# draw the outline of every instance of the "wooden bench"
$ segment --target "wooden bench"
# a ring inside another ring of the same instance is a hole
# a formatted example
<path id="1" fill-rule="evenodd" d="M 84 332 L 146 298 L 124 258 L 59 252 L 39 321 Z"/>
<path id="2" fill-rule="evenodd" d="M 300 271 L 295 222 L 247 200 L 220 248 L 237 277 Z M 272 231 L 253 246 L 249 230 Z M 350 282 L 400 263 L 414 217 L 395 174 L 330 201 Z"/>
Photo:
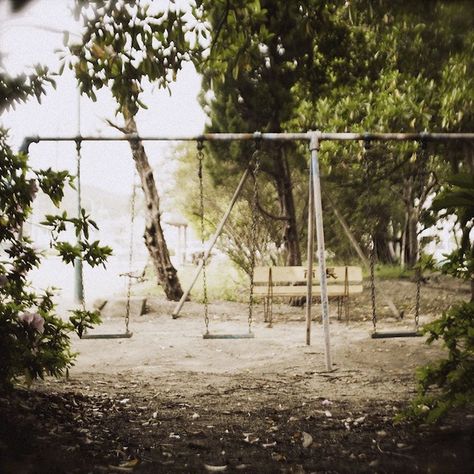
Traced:
<path id="1" fill-rule="evenodd" d="M 254 289 L 253 293 L 255 297 L 263 297 L 265 322 L 272 322 L 272 307 L 273 299 L 277 297 L 303 297 L 307 295 L 307 268 L 302 266 L 272 266 L 268 267 L 256 267 L 254 273 Z M 362 268 L 355 266 L 330 266 L 326 268 L 328 298 L 337 300 L 338 310 L 338 319 L 340 319 L 343 307 L 346 319 L 350 318 L 348 304 L 350 295 L 362 293 L 363 289 L 362 282 Z M 312 294 L 313 298 L 320 298 L 320 282 L 319 267 L 315 266 L 313 270 L 313 279 Z"/>

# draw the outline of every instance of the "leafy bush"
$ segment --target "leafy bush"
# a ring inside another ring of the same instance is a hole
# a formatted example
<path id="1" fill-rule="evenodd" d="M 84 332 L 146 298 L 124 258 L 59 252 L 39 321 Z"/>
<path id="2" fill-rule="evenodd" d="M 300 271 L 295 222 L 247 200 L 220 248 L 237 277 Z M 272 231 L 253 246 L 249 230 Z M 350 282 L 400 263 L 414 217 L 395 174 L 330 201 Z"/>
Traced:
<path id="1" fill-rule="evenodd" d="M 448 351 L 448 357 L 418 369 L 418 396 L 413 402 L 408 412 L 408 416 L 432 422 L 437 421 L 451 409 L 474 403 L 474 243 L 470 237 L 474 224 L 474 178 L 466 173 L 460 173 L 449 178 L 446 186 L 435 198 L 432 208 L 436 211 L 444 211 L 444 215 L 455 215 L 461 232 L 460 247 L 447 256 L 441 268 L 444 273 L 471 283 L 471 301 L 454 305 L 437 320 L 425 326 L 424 331 L 428 336 L 427 343 L 441 340 Z"/>
<path id="2" fill-rule="evenodd" d="M 29 381 L 47 374 L 58 376 L 71 366 L 75 356 L 70 349 L 70 332 L 82 335 L 83 331 L 100 321 L 99 314 L 82 310 L 73 311 L 69 319 L 65 321 L 56 315 L 51 290 L 40 293 L 33 290 L 28 280 L 28 272 L 41 264 L 41 255 L 34 249 L 32 241 L 23 235 L 23 227 L 31 213 L 33 200 L 40 188 L 57 207 L 63 198 L 65 183 L 72 183 L 73 179 L 66 171 L 34 170 L 28 164 L 28 157 L 25 153 L 14 154 L 7 142 L 7 133 L 0 128 L 0 387 L 9 386 L 23 375 Z M 111 249 L 89 241 L 89 228 L 97 226 L 83 210 L 78 218 L 70 218 L 65 212 L 57 216 L 46 216 L 45 224 L 51 228 L 51 247 L 57 251 L 65 262 L 73 262 L 79 258 L 93 266 L 103 264 L 111 253 Z M 78 242 L 74 245 L 60 240 L 60 235 L 69 228 L 74 228 Z"/>
<path id="3" fill-rule="evenodd" d="M 474 303 L 463 302 L 452 307 L 443 314 L 441 318 L 425 326 L 424 331 L 428 336 L 427 343 L 431 344 L 434 341 L 441 340 L 448 351 L 448 357 L 418 369 L 418 395 L 410 407 L 409 416 L 431 422 L 437 421 L 451 409 L 474 403 Z"/>

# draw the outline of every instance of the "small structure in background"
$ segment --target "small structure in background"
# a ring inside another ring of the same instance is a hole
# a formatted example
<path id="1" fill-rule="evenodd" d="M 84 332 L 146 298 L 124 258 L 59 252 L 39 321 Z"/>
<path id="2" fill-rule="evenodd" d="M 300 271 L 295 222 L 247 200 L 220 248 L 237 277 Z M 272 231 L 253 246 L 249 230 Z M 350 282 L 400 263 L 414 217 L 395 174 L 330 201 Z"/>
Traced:
<path id="1" fill-rule="evenodd" d="M 181 216 L 177 214 L 170 214 L 164 222 L 164 224 L 177 228 L 177 237 L 176 241 L 177 245 L 176 250 L 176 255 L 178 264 L 185 265 L 187 261 L 187 257 L 188 237 L 187 235 L 188 225 L 187 221 Z"/>

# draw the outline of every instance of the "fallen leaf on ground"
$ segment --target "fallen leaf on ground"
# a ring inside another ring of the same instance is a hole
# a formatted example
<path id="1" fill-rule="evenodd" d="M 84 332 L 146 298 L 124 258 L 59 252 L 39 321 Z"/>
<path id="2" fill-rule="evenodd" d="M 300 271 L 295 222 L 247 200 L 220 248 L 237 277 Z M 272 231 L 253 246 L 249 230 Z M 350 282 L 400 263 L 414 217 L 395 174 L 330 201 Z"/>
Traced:
<path id="1" fill-rule="evenodd" d="M 209 472 L 223 472 L 227 470 L 227 465 L 214 465 L 204 464 L 205 469 Z"/>
<path id="2" fill-rule="evenodd" d="M 307 448 L 313 443 L 313 439 L 311 435 L 310 434 L 306 432 L 302 432 L 302 442 L 303 448 Z"/>
<path id="3" fill-rule="evenodd" d="M 282 454 L 274 452 L 271 455 L 272 459 L 279 462 L 284 461 L 286 461 L 286 457 Z"/>

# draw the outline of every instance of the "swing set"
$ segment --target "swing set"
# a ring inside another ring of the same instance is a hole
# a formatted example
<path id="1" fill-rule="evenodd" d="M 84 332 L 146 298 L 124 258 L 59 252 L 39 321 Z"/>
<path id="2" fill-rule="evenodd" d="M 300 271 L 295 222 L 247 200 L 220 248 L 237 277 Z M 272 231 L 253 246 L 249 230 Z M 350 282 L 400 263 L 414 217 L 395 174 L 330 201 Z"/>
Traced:
<path id="1" fill-rule="evenodd" d="M 378 322 L 376 302 L 375 268 L 377 251 L 375 236 L 375 224 L 372 219 L 369 265 L 370 275 L 371 309 L 372 315 L 373 331 L 370 336 L 374 339 L 400 338 L 413 337 L 421 337 L 422 333 L 419 330 L 419 318 L 421 291 L 421 284 L 422 276 L 418 268 L 415 272 L 416 284 L 414 326 L 413 330 L 395 330 L 379 331 L 377 327 Z M 371 172 L 372 167 L 368 157 L 368 153 L 371 147 L 370 138 L 366 136 L 363 143 L 363 162 L 365 162 L 366 182 L 367 194 L 370 195 L 372 175 Z M 428 160 L 426 137 L 423 133 L 418 143 L 420 149 L 423 167 L 427 164 Z M 367 209 L 367 215 L 372 217 L 374 209 L 369 205 Z M 403 313 L 398 316 L 403 319 Z M 416 261 L 415 267 L 420 262 Z"/>
<path id="2" fill-rule="evenodd" d="M 310 157 L 309 178 L 308 240 L 307 247 L 309 256 L 317 255 L 318 267 L 320 275 L 320 293 L 325 352 L 326 370 L 332 370 L 329 327 L 329 313 L 326 266 L 319 161 L 320 144 L 324 141 L 359 141 L 367 144 L 374 141 L 415 141 L 421 143 L 424 148 L 427 142 L 464 141 L 474 141 L 474 133 L 363 133 L 339 132 L 329 133 L 317 131 L 309 131 L 301 133 L 210 133 L 197 136 L 140 136 L 133 134 L 118 136 L 26 137 L 20 150 L 27 154 L 30 144 L 42 141 L 73 141 L 78 147 L 78 156 L 80 162 L 80 144 L 85 141 L 192 141 L 198 143 L 198 150 L 200 189 L 201 224 L 203 227 L 203 184 L 202 180 L 203 142 L 208 141 L 253 141 L 257 144 L 263 140 L 272 141 L 303 141 L 309 144 Z M 206 262 L 241 192 L 245 182 L 252 170 L 255 175 L 258 171 L 258 159 L 254 156 L 241 178 L 228 207 L 214 233 L 193 278 L 192 282 L 175 308 L 172 314 L 173 318 L 177 318 L 202 270 L 204 285 L 204 317 L 206 328 L 203 338 L 208 339 L 222 338 L 226 339 L 245 338 L 252 338 L 253 296 L 253 271 L 255 267 L 255 246 L 251 252 L 251 260 L 248 333 L 238 335 L 234 334 L 211 334 L 209 330 L 209 320 L 206 281 Z M 374 330 L 372 338 L 411 337 L 418 336 L 421 276 L 418 275 L 415 310 L 415 330 L 408 332 L 395 331 L 389 332 L 378 332 L 377 327 L 377 319 L 375 301 L 375 246 L 372 242 L 370 265 L 372 311 Z M 312 311 L 312 277 L 308 277 L 307 285 L 306 324 L 306 343 L 310 345 Z M 125 318 L 126 328 L 125 333 L 104 336 L 114 338 L 132 336 L 128 329 L 130 289 Z M 313 275 L 313 258 L 308 257 L 307 275 Z M 314 250 L 314 229 L 316 233 L 317 251 Z M 255 226 L 255 209 L 251 224 Z M 255 178 L 254 199 L 255 199 L 257 182 Z"/>
<path id="3" fill-rule="evenodd" d="M 124 318 L 124 331 L 116 333 L 90 333 L 86 332 L 82 334 L 81 339 L 114 339 L 131 338 L 133 335 L 129 328 L 130 318 L 130 311 L 131 289 L 132 279 L 135 277 L 132 271 L 133 257 L 135 208 L 136 194 L 135 182 L 132 186 L 132 192 L 130 204 L 130 229 L 128 263 L 128 272 L 120 275 L 127 277 L 127 287 L 126 306 Z M 78 212 L 81 212 L 82 207 L 81 184 L 81 166 L 82 156 L 81 151 L 82 147 L 82 143 L 80 139 L 76 141 L 77 171 L 76 169 L 77 180 L 77 192 Z M 79 286 L 78 299 L 84 310 L 85 308 L 85 301 L 82 268 L 82 261 L 79 260 L 75 262 L 76 268 L 80 268 L 81 274 L 77 281 Z"/>

